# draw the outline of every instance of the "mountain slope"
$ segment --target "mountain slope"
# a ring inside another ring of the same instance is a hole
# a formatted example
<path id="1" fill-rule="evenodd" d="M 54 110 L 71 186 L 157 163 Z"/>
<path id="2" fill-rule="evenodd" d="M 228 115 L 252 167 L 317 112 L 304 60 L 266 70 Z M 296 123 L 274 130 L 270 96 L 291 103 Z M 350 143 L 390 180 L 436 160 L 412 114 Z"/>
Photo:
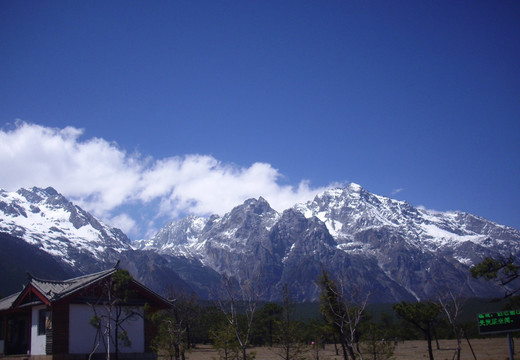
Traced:
<path id="1" fill-rule="evenodd" d="M 14 258 L 21 252 L 34 264 L 48 263 L 49 276 L 61 276 L 62 272 L 82 274 L 111 266 L 118 260 L 140 281 L 164 295 L 170 288 L 180 288 L 206 298 L 213 296 L 223 276 L 230 277 L 241 283 L 253 279 L 265 300 L 279 300 L 283 286 L 288 285 L 295 300 L 314 301 L 320 296 L 316 280 L 324 269 L 343 281 L 352 291 L 362 291 L 370 294 L 370 301 L 385 302 L 434 298 L 447 290 L 461 295 L 486 297 L 499 295 L 502 291 L 491 283 L 469 278 L 469 267 L 487 257 L 520 256 L 520 231 L 466 213 L 458 212 L 434 212 L 416 208 L 407 203 L 372 194 L 355 183 L 342 188 L 331 189 L 318 195 L 311 201 L 295 206 L 280 213 L 271 208 L 266 199 L 248 199 L 225 215 L 206 218 L 191 216 L 169 223 L 151 239 L 131 243 L 121 231 L 108 226 L 66 199 L 52 188 L 21 189 L 15 193 L 0 191 L 0 249 Z M 13 268 L 18 280 L 22 278 L 26 269 L 14 266 L 4 257 L 1 264 L 6 272 Z"/>
<path id="2" fill-rule="evenodd" d="M 27 282 L 27 274 L 28 272 L 37 277 L 47 279 L 54 279 L 61 280 L 73 277 L 77 274 L 74 269 L 33 245 L 28 243 L 22 239 L 12 236 L 6 233 L 0 233 L 0 272 L 2 276 L 0 292 L 0 298 L 21 290 L 23 284 Z"/>
<path id="3" fill-rule="evenodd" d="M 372 194 L 354 183 L 343 189 L 332 189 L 315 197 L 313 201 L 295 207 L 308 217 L 316 216 L 326 224 L 330 232 L 334 234 L 339 248 L 350 254 L 363 254 L 367 261 L 374 261 L 390 280 L 394 281 L 402 286 L 417 299 L 430 298 L 445 290 L 462 291 L 469 295 L 491 295 L 497 290 L 488 284 L 477 281 L 468 277 L 468 268 L 488 256 L 495 257 L 513 254 L 517 257 L 520 253 L 520 231 L 500 225 L 472 215 L 460 212 L 433 212 L 415 208 L 407 203 Z"/>
<path id="4" fill-rule="evenodd" d="M 255 276 L 267 299 L 279 299 L 279 290 L 285 284 L 290 284 L 297 300 L 316 300 L 319 292 L 316 281 L 323 268 L 370 294 L 379 301 L 392 301 L 433 298 L 446 290 L 467 295 L 492 296 L 501 291 L 492 284 L 469 278 L 469 267 L 487 256 L 508 256 L 512 251 L 516 257 L 520 254 L 520 231 L 496 224 L 470 214 L 458 212 L 433 212 L 416 208 L 407 203 L 372 194 L 355 183 L 344 188 L 330 189 L 304 204 L 298 204 L 280 214 L 273 210 L 264 199 L 250 199 L 222 217 L 214 216 L 208 219 L 190 218 L 171 223 L 150 240 L 143 242 L 138 246 L 174 256 L 183 256 L 199 260 L 216 271 L 234 277 L 239 281 Z"/>
<path id="5" fill-rule="evenodd" d="M 118 229 L 113 228 L 101 222 L 89 213 L 70 202 L 53 188 L 42 189 L 35 187 L 31 189 L 21 189 L 13 194 L 0 189 L 0 269 L 4 270 L 3 274 L 10 274 L 9 281 L 0 282 L 0 292 L 8 293 L 22 285 L 26 279 L 26 270 L 44 278 L 64 278 L 98 271 L 114 265 L 118 261 L 129 270 L 136 279 L 143 282 L 156 291 L 166 294 L 168 288 L 175 287 L 204 296 L 209 294 L 208 285 L 200 279 L 208 279 L 210 283 L 218 282 L 219 276 L 211 269 L 202 265 L 198 260 L 171 256 L 148 251 L 134 250 L 125 234 Z M 23 259 L 27 261 L 10 261 L 13 259 Z"/>
<path id="6" fill-rule="evenodd" d="M 44 189 L 34 187 L 30 190 L 21 189 L 14 193 L 0 191 L 0 231 L 19 237 L 49 254 L 60 258 L 71 266 L 81 272 L 87 272 L 93 270 L 91 263 L 115 263 L 122 251 L 131 249 L 130 240 L 118 229 L 112 228 L 100 222 L 90 214 L 73 204 L 51 187 Z"/>

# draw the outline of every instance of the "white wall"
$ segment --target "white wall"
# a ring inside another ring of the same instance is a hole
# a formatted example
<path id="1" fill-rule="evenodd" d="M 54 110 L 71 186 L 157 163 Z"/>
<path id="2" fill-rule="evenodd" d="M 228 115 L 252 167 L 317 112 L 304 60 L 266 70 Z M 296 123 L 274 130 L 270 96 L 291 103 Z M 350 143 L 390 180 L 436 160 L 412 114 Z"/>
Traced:
<path id="1" fill-rule="evenodd" d="M 89 323 L 94 315 L 94 311 L 90 305 L 81 305 L 71 304 L 69 307 L 70 314 L 69 319 L 69 353 L 74 354 L 83 354 L 90 353 L 95 345 L 96 329 Z M 144 352 L 144 328 L 143 311 L 142 308 L 138 310 L 141 316 L 136 316 L 124 322 L 122 326 L 127 332 L 132 345 L 125 347 L 120 344 L 119 349 L 120 353 L 127 353 L 136 352 L 140 353 Z M 107 314 L 105 308 L 101 306 L 96 306 L 96 311 L 99 316 Z M 101 340 L 96 351 L 101 353 L 106 351 Z M 114 344 L 110 344 L 111 351 L 115 350 Z"/>
<path id="2" fill-rule="evenodd" d="M 46 338 L 45 334 L 43 335 L 38 335 L 38 324 L 39 318 L 38 313 L 40 309 L 45 309 L 45 306 L 37 306 L 32 308 L 31 325 L 31 344 L 30 348 L 31 350 L 31 355 L 45 355 Z"/>

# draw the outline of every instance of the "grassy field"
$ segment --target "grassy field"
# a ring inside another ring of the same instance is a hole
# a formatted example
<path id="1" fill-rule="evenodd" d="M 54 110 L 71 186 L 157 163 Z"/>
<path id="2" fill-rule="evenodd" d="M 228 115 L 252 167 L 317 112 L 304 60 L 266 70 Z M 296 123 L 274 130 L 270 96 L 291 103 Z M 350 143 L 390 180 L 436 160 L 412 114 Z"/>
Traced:
<path id="1" fill-rule="evenodd" d="M 485 339 L 479 339 L 471 340 L 471 344 L 478 360 L 505 360 L 509 359 L 507 341 L 505 337 L 501 338 Z M 427 346 L 425 341 L 407 341 L 399 343 L 395 350 L 393 359 L 400 360 L 415 360 L 428 359 Z M 437 350 L 434 342 L 434 358 L 437 360 L 452 360 L 455 350 L 456 342 L 452 340 L 440 340 L 440 350 Z M 219 358 L 217 352 L 210 346 L 199 346 L 186 355 L 188 360 L 211 360 Z M 257 360 L 282 360 L 277 349 L 265 347 L 248 349 L 248 352 L 255 352 Z M 325 349 L 321 349 L 318 353 L 319 360 L 342 360 L 342 356 L 335 355 L 334 345 L 328 345 Z M 461 356 L 461 360 L 474 360 L 473 355 L 466 341 L 464 341 Z M 317 358 L 315 352 L 309 352 L 306 358 L 310 360 Z M 520 347 L 514 357 L 520 358 Z M 519 338 L 515 338 L 515 343 L 519 345 Z M 367 355 L 366 360 L 371 359 Z"/>

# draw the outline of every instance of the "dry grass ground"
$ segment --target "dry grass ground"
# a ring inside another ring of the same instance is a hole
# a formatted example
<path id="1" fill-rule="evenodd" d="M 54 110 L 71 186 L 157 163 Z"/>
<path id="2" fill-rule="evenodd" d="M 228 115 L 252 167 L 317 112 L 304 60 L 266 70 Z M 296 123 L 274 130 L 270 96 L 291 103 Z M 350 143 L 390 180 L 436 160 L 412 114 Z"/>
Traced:
<path id="1" fill-rule="evenodd" d="M 504 338 L 482 339 L 471 340 L 471 344 L 478 360 L 505 360 L 509 359 L 508 354 L 507 340 Z M 396 348 L 393 359 L 398 360 L 417 360 L 428 359 L 427 346 L 426 341 L 407 341 L 400 342 Z M 188 360 L 209 360 L 218 359 L 218 353 L 210 346 L 199 346 L 186 355 Z M 434 358 L 437 360 L 451 360 L 454 354 L 456 342 L 452 340 L 440 340 L 440 350 L 436 350 L 434 342 Z M 275 349 L 264 347 L 259 348 L 252 348 L 247 352 L 255 352 L 257 360 L 282 360 Z M 343 356 L 336 356 L 333 345 L 329 345 L 323 350 L 321 348 L 318 354 L 320 360 L 341 360 Z M 474 358 L 466 341 L 464 341 L 461 354 L 461 360 L 473 360 Z M 315 352 L 309 352 L 306 358 L 310 360 L 316 358 Z M 514 356 L 520 358 L 519 349 Z M 518 338 L 515 338 L 515 344 L 519 343 Z M 371 359 L 366 357 L 365 360 Z"/>

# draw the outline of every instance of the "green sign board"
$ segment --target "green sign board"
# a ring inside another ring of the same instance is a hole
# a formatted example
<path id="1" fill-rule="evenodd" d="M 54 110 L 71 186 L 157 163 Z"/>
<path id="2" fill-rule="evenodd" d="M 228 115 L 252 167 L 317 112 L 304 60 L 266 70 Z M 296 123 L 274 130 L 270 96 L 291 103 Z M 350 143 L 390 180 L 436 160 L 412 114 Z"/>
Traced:
<path id="1" fill-rule="evenodd" d="M 478 322 L 479 330 L 480 334 L 501 333 L 506 332 L 520 331 L 520 310 L 505 310 L 500 312 L 486 313 L 478 314 Z"/>

